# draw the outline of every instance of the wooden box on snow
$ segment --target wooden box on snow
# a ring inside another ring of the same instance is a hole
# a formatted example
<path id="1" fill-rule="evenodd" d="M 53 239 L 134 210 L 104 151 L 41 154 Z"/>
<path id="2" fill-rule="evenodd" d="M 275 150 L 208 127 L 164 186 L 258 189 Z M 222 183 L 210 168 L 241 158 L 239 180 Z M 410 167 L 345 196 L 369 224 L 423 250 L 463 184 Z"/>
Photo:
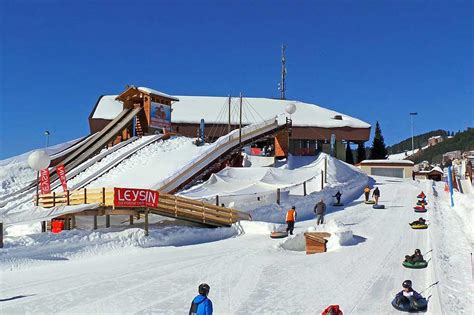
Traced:
<path id="1" fill-rule="evenodd" d="M 327 244 L 327 238 L 329 238 L 331 234 L 326 232 L 306 232 L 304 234 L 306 242 L 306 254 L 309 254 L 322 253 L 327 251 L 326 242 Z"/>

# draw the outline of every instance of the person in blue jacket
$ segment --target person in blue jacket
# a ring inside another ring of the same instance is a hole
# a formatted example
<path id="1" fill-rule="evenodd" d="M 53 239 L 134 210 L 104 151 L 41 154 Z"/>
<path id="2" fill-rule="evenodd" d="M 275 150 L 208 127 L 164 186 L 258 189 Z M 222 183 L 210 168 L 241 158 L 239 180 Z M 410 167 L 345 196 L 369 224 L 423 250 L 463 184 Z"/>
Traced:
<path id="1" fill-rule="evenodd" d="M 198 295 L 193 299 L 189 313 L 189 315 L 212 315 L 213 311 L 212 301 L 208 298 L 208 295 L 210 290 L 210 286 L 205 283 L 203 283 L 199 285 L 198 290 L 199 295 Z"/>
<path id="2" fill-rule="evenodd" d="M 406 310 L 407 311 L 417 311 L 421 310 L 426 309 L 426 300 L 417 292 L 412 288 L 412 280 L 405 280 L 402 284 L 403 289 L 396 295 L 394 300 L 394 304 L 397 308 Z"/>

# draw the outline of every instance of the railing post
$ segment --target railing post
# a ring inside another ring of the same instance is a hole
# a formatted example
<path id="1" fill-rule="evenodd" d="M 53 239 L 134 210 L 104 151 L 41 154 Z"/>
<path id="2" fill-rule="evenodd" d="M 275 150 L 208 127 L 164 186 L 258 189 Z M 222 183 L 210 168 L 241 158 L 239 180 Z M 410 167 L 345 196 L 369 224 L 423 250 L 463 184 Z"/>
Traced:
<path id="1" fill-rule="evenodd" d="M 277 191 L 277 204 L 280 205 L 280 188 L 278 188 Z"/>
<path id="2" fill-rule="evenodd" d="M 56 199 L 55 192 L 53 192 L 53 207 L 57 206 L 56 205 L 56 202 L 55 197 Z"/>
<path id="3" fill-rule="evenodd" d="M 67 190 L 66 191 L 67 204 L 69 207 L 70 203 L 70 192 L 71 191 Z"/>
<path id="4" fill-rule="evenodd" d="M 146 208 L 145 213 L 145 236 L 148 236 L 149 234 L 149 227 L 148 212 L 148 208 Z"/>
<path id="5" fill-rule="evenodd" d="M 179 216 L 178 215 L 177 201 L 177 197 L 175 194 L 174 199 L 174 203 L 175 213 L 175 217 Z"/>
<path id="6" fill-rule="evenodd" d="M 202 203 L 202 215 L 203 223 L 207 222 L 206 221 L 205 216 L 205 206 L 203 201 Z"/>
<path id="7" fill-rule="evenodd" d="M 87 204 L 87 190 L 88 189 L 84 188 L 84 204 Z"/>
<path id="8" fill-rule="evenodd" d="M 105 187 L 102 187 L 102 201 L 104 207 L 105 205 L 106 200 L 105 193 Z"/>
<path id="9" fill-rule="evenodd" d="M 325 174 L 324 176 L 324 172 L 325 171 L 321 170 L 321 190 L 323 190 L 324 186 L 324 178 Z"/>
<path id="10" fill-rule="evenodd" d="M 219 197 L 220 196 L 216 195 L 216 206 L 219 206 Z"/>
<path id="11" fill-rule="evenodd" d="M 0 222 L 0 248 L 3 248 L 4 247 L 3 238 L 3 222 Z"/>
<path id="12" fill-rule="evenodd" d="M 303 191 L 305 197 L 307 194 L 306 180 L 305 182 L 304 180 L 303 187 Z"/>

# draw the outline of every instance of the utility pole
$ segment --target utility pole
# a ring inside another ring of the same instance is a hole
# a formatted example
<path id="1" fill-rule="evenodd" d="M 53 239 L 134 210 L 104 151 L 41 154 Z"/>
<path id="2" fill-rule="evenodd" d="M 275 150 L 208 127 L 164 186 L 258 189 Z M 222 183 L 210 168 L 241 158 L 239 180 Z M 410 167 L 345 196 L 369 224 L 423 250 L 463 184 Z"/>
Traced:
<path id="1" fill-rule="evenodd" d="M 50 133 L 47 129 L 44 133 L 44 134 L 46 137 L 46 148 L 50 147 L 49 146 L 49 139 Z"/>
<path id="2" fill-rule="evenodd" d="M 281 80 L 279 85 L 280 95 L 280 99 L 286 99 L 285 93 L 286 91 L 286 76 L 287 72 L 286 67 L 286 54 L 285 56 L 286 50 L 286 45 L 282 44 L 281 48 L 282 52 L 281 63 Z"/>
<path id="3" fill-rule="evenodd" d="M 228 133 L 232 132 L 231 131 L 231 96 L 229 93 L 228 100 Z"/>
<path id="4" fill-rule="evenodd" d="M 412 112 L 410 113 L 409 113 L 411 120 L 411 125 L 412 141 L 412 150 L 411 155 L 415 154 L 414 153 L 414 130 L 413 117 L 419 113 L 415 112 Z"/>
<path id="5" fill-rule="evenodd" d="M 242 142 L 241 140 L 242 130 L 242 93 L 240 93 L 240 110 L 239 117 L 240 115 L 239 120 L 239 144 L 243 143 Z"/>

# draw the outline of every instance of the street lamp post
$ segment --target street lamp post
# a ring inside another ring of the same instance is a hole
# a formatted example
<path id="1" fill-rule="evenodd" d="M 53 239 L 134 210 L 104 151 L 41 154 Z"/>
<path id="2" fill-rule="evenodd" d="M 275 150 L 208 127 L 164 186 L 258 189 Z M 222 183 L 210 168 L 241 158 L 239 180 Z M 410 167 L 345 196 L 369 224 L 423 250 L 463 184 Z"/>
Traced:
<path id="1" fill-rule="evenodd" d="M 412 142 L 412 150 L 411 155 L 415 154 L 414 153 L 414 130 L 413 117 L 419 113 L 415 112 L 412 112 L 410 113 L 409 113 L 411 120 L 411 126 Z"/>
<path id="2" fill-rule="evenodd" d="M 44 133 L 44 134 L 46 137 L 46 148 L 50 147 L 49 146 L 49 139 L 50 133 L 47 129 Z"/>

